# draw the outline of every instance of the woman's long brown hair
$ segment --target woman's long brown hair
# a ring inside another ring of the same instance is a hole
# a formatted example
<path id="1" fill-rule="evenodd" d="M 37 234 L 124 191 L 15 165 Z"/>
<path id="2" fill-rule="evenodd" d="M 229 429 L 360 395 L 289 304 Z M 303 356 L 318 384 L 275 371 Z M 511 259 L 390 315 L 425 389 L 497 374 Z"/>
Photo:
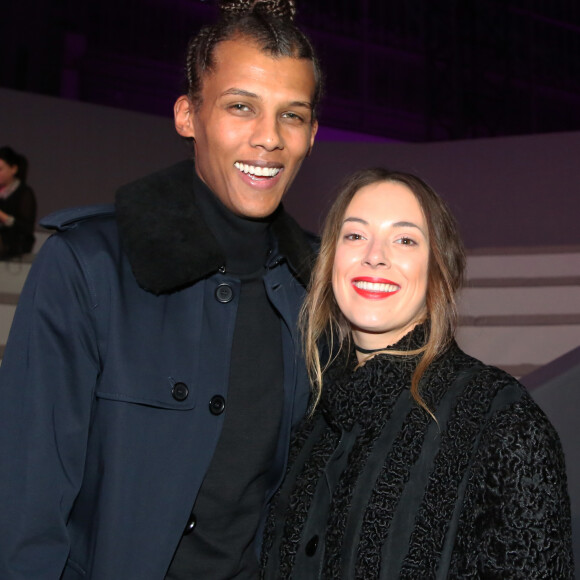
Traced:
<path id="1" fill-rule="evenodd" d="M 465 266 L 465 253 L 455 220 L 443 200 L 422 180 L 413 174 L 379 168 L 360 171 L 351 176 L 341 189 L 327 216 L 323 230 L 320 251 L 312 276 L 308 295 L 302 309 L 300 321 L 304 343 L 306 364 L 313 387 L 313 409 L 320 399 L 325 370 L 342 349 L 350 348 L 351 334 L 350 325 L 339 309 L 332 290 L 332 272 L 336 249 L 346 210 L 352 199 L 361 188 L 380 182 L 391 182 L 403 184 L 414 194 L 422 209 L 428 227 L 429 245 L 429 258 L 426 302 L 428 338 L 421 350 L 409 352 L 388 351 L 389 353 L 403 356 L 412 354 L 420 357 L 412 378 L 411 393 L 419 405 L 432 415 L 420 393 L 419 383 L 431 363 L 446 350 L 453 339 L 457 323 L 457 309 L 455 296 L 462 283 Z M 327 341 L 324 351 L 330 354 L 321 360 L 320 347 L 323 341 Z"/>

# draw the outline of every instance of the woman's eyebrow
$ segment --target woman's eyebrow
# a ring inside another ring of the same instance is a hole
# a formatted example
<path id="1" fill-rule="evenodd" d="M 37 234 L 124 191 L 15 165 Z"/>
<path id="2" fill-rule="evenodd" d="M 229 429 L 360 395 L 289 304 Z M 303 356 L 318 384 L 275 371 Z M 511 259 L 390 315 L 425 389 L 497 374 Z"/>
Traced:
<path id="1" fill-rule="evenodd" d="M 413 227 L 418 229 L 422 231 L 422 228 L 416 224 L 412 222 L 404 221 L 400 221 L 392 224 L 392 227 Z"/>
<path id="2" fill-rule="evenodd" d="M 420 231 L 422 235 L 426 238 L 428 238 L 428 236 L 426 232 L 418 225 L 412 222 L 406 221 L 400 221 L 393 224 L 392 223 L 392 227 L 400 228 L 409 228 L 407 227 L 415 228 Z"/>
<path id="3" fill-rule="evenodd" d="M 406 221 L 400 221 L 392 224 L 392 227 L 413 227 L 418 229 L 422 231 L 422 228 L 416 224 L 412 222 Z M 361 223 L 368 226 L 368 222 L 362 218 L 354 217 L 349 217 L 345 218 L 343 223 L 350 222 L 356 222 Z"/>
<path id="4" fill-rule="evenodd" d="M 427 235 L 422 228 L 418 225 L 413 222 L 407 221 L 399 221 L 392 224 L 391 227 L 400 228 L 410 227 L 418 229 L 425 237 Z M 367 226 L 370 223 L 362 218 L 356 217 L 349 217 L 344 219 L 343 224 L 345 224 L 348 222 L 353 222 L 360 223 Z"/>
<path id="5" fill-rule="evenodd" d="M 365 220 L 361 218 L 353 217 L 349 217 L 344 219 L 343 223 L 351 222 L 355 222 L 360 223 L 364 225 L 368 225 L 368 222 Z"/>

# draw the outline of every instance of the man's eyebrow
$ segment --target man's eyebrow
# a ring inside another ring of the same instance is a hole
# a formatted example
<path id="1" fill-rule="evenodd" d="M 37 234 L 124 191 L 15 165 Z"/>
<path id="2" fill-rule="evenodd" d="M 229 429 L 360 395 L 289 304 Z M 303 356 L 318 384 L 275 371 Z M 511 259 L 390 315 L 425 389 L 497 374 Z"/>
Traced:
<path id="1" fill-rule="evenodd" d="M 311 102 L 305 101 L 293 101 L 289 103 L 289 106 L 294 107 L 301 107 L 306 108 L 310 110 L 312 110 L 313 107 Z"/>
<path id="2" fill-rule="evenodd" d="M 222 96 L 230 95 L 241 96 L 249 98 L 253 98 L 257 99 L 261 98 L 256 94 L 251 92 L 243 89 L 234 88 L 230 88 L 222 93 Z"/>
<path id="3" fill-rule="evenodd" d="M 223 92 L 222 96 L 232 95 L 261 100 L 260 96 L 256 94 L 246 90 L 233 87 Z M 287 104 L 291 107 L 299 107 L 306 108 L 312 110 L 313 107 L 311 102 L 307 101 L 293 101 Z"/>

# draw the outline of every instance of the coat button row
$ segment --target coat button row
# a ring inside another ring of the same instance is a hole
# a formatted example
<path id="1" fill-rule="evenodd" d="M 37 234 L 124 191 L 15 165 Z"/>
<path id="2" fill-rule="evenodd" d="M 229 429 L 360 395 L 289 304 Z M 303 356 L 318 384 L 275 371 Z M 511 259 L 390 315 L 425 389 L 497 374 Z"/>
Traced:
<path id="1" fill-rule="evenodd" d="M 233 296 L 233 290 L 230 285 L 226 284 L 221 284 L 216 288 L 215 295 L 217 300 L 221 303 L 228 303 L 232 300 Z"/>
<path id="2" fill-rule="evenodd" d="M 183 533 L 183 535 L 189 535 L 194 529 L 196 525 L 196 518 L 195 514 L 192 513 L 189 518 Z"/>
<path id="3" fill-rule="evenodd" d="M 172 396 L 176 401 L 181 402 L 188 398 L 189 392 L 188 388 L 184 382 L 178 382 L 173 386 L 172 391 Z"/>
<path id="4" fill-rule="evenodd" d="M 226 402 L 224 397 L 220 395 L 216 395 L 211 398 L 209 403 L 209 407 L 210 411 L 213 415 L 218 415 L 222 414 L 225 408 L 225 404 Z"/>

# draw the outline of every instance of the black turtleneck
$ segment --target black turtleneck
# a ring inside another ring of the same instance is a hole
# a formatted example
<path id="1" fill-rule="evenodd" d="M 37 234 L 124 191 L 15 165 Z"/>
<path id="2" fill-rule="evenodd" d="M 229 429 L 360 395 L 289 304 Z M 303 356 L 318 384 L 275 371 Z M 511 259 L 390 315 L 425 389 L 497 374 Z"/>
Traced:
<path id="1" fill-rule="evenodd" d="M 217 197 L 196 175 L 194 181 L 195 185 L 196 201 L 205 222 L 223 250 L 226 257 L 226 270 L 231 273 L 242 274 L 250 274 L 264 268 L 269 247 L 269 233 L 270 225 L 275 214 L 263 219 L 251 219 L 236 215 L 225 206 Z"/>
<path id="2" fill-rule="evenodd" d="M 258 577 L 258 565 L 253 543 L 268 486 L 269 474 L 277 443 L 283 396 L 283 366 L 280 319 L 267 297 L 263 279 L 270 243 L 272 217 L 261 220 L 252 220 L 233 214 L 196 176 L 194 185 L 197 204 L 204 220 L 226 255 L 225 273 L 241 280 L 241 287 L 231 355 L 230 374 L 223 429 L 213 458 L 193 508 L 197 524 L 191 534 L 183 536 L 165 580 L 206 579 L 253 579 Z"/>

